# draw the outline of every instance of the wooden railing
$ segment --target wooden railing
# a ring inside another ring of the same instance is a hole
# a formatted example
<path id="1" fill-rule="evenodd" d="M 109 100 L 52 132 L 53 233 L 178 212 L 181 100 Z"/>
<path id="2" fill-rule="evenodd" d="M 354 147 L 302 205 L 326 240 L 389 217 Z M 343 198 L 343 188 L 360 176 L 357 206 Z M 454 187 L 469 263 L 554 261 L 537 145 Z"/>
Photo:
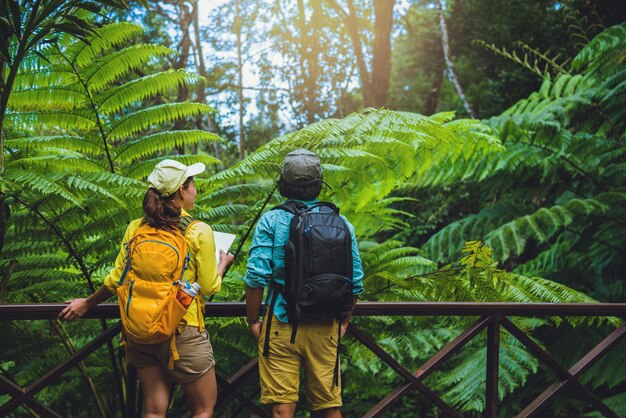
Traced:
<path id="1" fill-rule="evenodd" d="M 460 417 L 464 416 L 423 383 L 428 376 L 482 331 L 487 330 L 486 382 L 485 391 L 485 417 L 496 417 L 498 413 L 498 382 L 500 331 L 502 327 L 525 346 L 529 352 L 555 372 L 558 379 L 516 415 L 520 417 L 531 417 L 539 413 L 567 388 L 575 390 L 588 404 L 607 417 L 618 417 L 594 392 L 581 383 L 579 379 L 588 369 L 613 348 L 626 336 L 626 326 L 624 322 L 571 367 L 567 368 L 559 363 L 513 323 L 508 317 L 593 317 L 608 316 L 626 318 L 626 304 L 541 304 L 489 303 L 428 303 L 406 302 L 401 303 L 371 302 L 360 302 L 354 312 L 354 316 L 458 316 L 479 317 L 477 321 L 446 345 L 414 372 L 406 369 L 365 332 L 351 322 L 348 331 L 352 336 L 371 351 L 403 378 L 404 382 L 373 406 L 364 417 L 380 417 L 404 396 L 416 390 L 440 409 L 444 416 Z M 0 375 L 0 389 L 13 398 L 0 407 L 0 417 L 6 416 L 24 404 L 34 412 L 44 416 L 61 417 L 58 413 L 35 398 L 37 394 L 100 347 L 110 342 L 120 331 L 122 325 L 118 323 L 104 330 L 100 335 L 61 363 L 25 388 L 19 386 L 4 376 Z M 258 405 L 238 389 L 256 371 L 257 361 L 253 359 L 230 378 L 218 377 L 218 407 L 231 399 L 236 398 L 251 411 L 262 417 L 271 417 L 268 408 Z M 64 304 L 23 304 L 19 305 L 0 305 L 0 320 L 22 320 L 55 319 Z M 125 379 L 124 417 L 141 416 L 140 398 L 137 394 L 137 384 L 136 375 L 131 369 Z M 236 317 L 245 315 L 245 305 L 241 303 L 209 303 L 206 307 L 206 315 L 214 317 Z M 117 304 L 102 304 L 89 312 L 86 318 L 110 319 L 119 317 Z"/>

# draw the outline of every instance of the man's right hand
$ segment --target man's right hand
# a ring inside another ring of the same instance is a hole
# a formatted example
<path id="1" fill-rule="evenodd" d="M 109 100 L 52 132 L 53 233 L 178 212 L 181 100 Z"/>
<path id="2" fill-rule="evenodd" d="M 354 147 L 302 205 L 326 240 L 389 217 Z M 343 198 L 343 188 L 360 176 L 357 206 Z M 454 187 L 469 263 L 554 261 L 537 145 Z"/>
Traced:
<path id="1" fill-rule="evenodd" d="M 249 325 L 249 327 L 256 341 L 259 341 L 261 333 L 261 325 L 262 325 L 261 321 L 258 321 L 254 323 Z"/>

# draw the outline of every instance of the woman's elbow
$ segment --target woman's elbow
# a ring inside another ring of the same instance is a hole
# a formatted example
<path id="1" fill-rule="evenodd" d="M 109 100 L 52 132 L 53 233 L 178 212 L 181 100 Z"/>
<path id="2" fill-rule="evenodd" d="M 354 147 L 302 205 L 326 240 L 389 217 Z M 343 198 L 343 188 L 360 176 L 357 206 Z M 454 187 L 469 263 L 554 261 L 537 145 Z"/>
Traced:
<path id="1" fill-rule="evenodd" d="M 213 283 L 205 287 L 203 285 L 202 290 L 205 296 L 208 296 L 216 294 L 220 292 L 222 282 L 221 277 L 218 276 L 218 279 Z"/>

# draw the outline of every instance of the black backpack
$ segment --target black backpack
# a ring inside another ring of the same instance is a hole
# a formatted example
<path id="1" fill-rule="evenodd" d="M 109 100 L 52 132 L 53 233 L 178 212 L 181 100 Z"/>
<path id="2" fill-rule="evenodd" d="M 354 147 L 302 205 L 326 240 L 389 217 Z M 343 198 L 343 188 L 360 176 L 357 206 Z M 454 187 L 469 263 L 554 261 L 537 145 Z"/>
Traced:
<path id="1" fill-rule="evenodd" d="M 285 246 L 285 284 L 284 289 L 273 282 L 272 300 L 269 304 L 269 321 L 272 316 L 277 294 L 281 291 L 287 303 L 287 311 L 289 322 L 292 326 L 291 342 L 294 343 L 298 325 L 301 321 L 334 318 L 339 320 L 338 338 L 340 334 L 341 323 L 353 306 L 353 275 L 352 242 L 350 231 L 345 221 L 339 214 L 339 209 L 331 203 L 319 202 L 309 207 L 301 202 L 289 201 L 282 205 L 276 206 L 271 210 L 283 210 L 294 214 L 290 226 L 289 239 Z M 264 355 L 269 355 L 270 322 L 267 322 Z"/>

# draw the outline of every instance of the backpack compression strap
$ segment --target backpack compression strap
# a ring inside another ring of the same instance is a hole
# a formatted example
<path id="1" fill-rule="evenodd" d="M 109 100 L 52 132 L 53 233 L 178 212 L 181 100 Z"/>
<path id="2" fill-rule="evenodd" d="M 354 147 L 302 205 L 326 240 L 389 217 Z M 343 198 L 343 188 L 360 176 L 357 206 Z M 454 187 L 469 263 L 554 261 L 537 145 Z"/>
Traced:
<path id="1" fill-rule="evenodd" d="M 269 344 L 271 324 L 273 317 L 274 309 L 277 298 L 279 292 L 282 292 L 282 286 L 274 282 L 274 288 L 272 294 L 271 301 L 269 304 L 269 311 L 265 320 L 267 322 L 265 331 L 266 331 L 264 346 L 263 350 L 263 354 L 265 357 L 269 356 Z"/>
<path id="2" fill-rule="evenodd" d="M 182 235 L 186 238 L 190 227 L 200 221 L 195 219 L 191 216 L 184 216 L 179 219 L 178 228 Z M 194 298 L 197 305 L 197 316 L 199 327 L 199 332 L 203 332 L 204 328 L 204 318 L 201 316 L 204 311 L 204 306 L 202 302 L 202 297 L 197 296 Z M 184 279 L 184 273 L 188 266 L 190 254 L 188 249 L 183 270 L 181 274 L 181 279 Z"/>

